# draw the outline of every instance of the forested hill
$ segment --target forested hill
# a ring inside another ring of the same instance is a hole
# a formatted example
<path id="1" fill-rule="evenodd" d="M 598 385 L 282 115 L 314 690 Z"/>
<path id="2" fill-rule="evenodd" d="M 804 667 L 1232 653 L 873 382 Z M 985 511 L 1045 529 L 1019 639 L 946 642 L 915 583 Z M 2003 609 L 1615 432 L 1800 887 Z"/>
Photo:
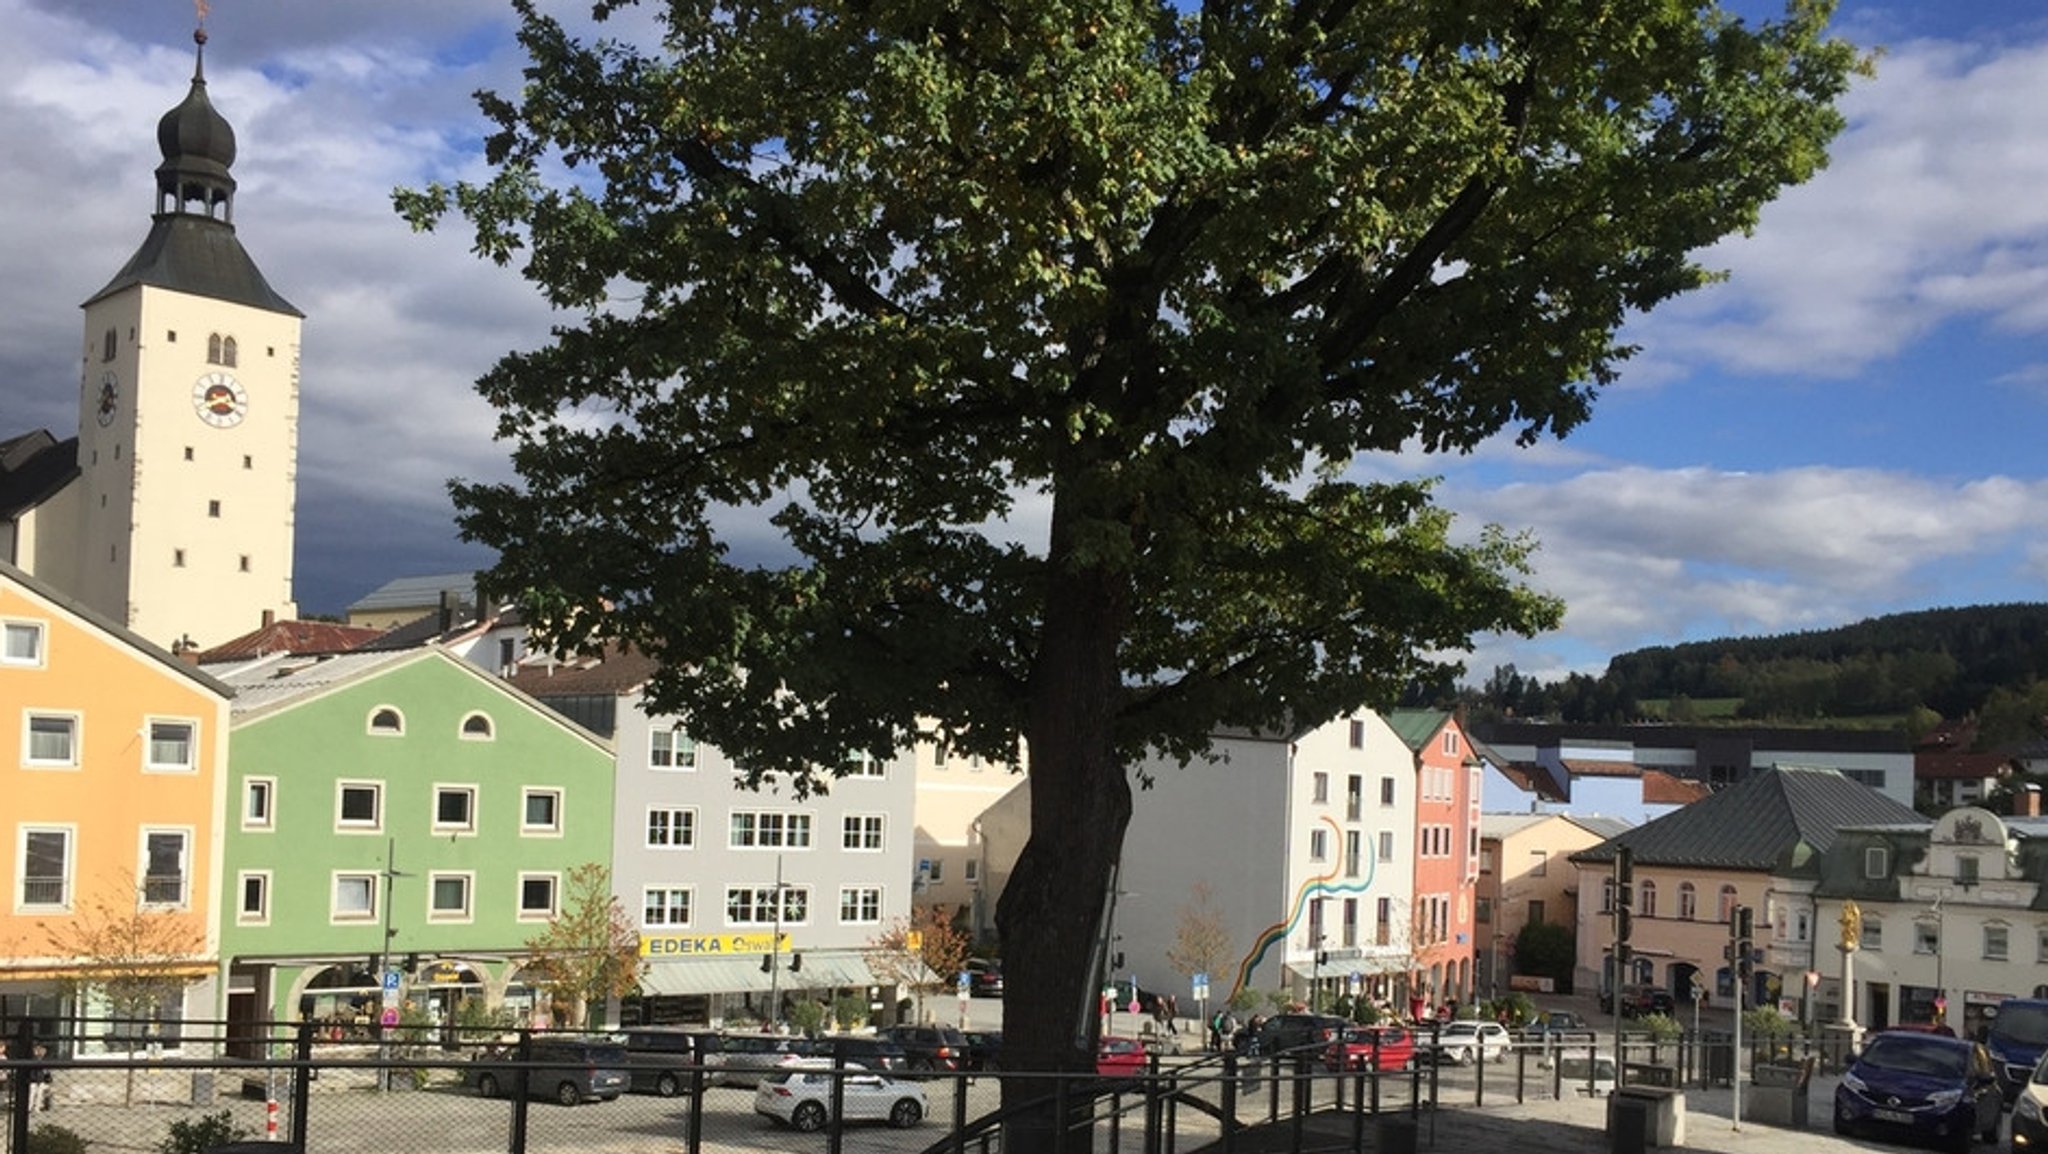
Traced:
<path id="1" fill-rule="evenodd" d="M 1921 611 L 1875 618 L 1838 628 L 1758 638 L 1734 638 L 1648 648 L 1615 656 L 1601 678 L 1578 675 L 1548 685 L 1521 678 L 1511 668 L 1497 669 L 1473 705 L 1484 712 L 1582 722 L 1618 722 L 1660 717 L 1675 721 L 1708 720 L 1715 716 L 1780 722 L 1869 720 L 1874 723 L 1927 724 L 1929 711 L 1944 718 L 2011 713 L 2011 721 L 2037 730 L 2048 707 L 2048 603 L 2023 603 Z"/>

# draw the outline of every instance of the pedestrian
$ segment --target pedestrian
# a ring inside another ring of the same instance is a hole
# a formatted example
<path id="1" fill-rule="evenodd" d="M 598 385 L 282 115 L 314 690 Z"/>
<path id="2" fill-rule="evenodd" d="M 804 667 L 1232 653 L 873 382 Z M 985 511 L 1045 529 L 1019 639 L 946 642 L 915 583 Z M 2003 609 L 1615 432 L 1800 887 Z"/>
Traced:
<path id="1" fill-rule="evenodd" d="M 1167 995 L 1163 1000 L 1169 1034 L 1178 1035 L 1178 1016 L 1177 997 L 1173 995 Z"/>
<path id="2" fill-rule="evenodd" d="M 47 1111 L 51 1109 L 53 1096 L 52 1071 L 46 1066 L 39 1066 L 30 1071 L 29 1080 L 31 1093 L 30 1106 L 32 1110 Z M 46 1060 L 48 1052 L 46 1046 L 37 1042 L 32 1049 L 32 1057 L 38 1061 Z"/>

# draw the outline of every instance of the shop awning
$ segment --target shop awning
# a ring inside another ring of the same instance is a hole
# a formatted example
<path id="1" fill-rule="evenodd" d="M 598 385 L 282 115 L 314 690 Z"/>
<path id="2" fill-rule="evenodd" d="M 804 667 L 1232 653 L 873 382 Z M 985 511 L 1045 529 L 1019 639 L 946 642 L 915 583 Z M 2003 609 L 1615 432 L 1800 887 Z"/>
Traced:
<path id="1" fill-rule="evenodd" d="M 777 976 L 762 971 L 760 955 L 718 958 L 696 958 L 656 961 L 647 966 L 640 981 L 641 993 L 651 996 L 703 995 L 769 991 L 772 984 L 784 991 L 877 985 L 879 981 L 859 954 L 803 951 L 801 969 L 790 971 L 791 955 L 783 956 Z"/>

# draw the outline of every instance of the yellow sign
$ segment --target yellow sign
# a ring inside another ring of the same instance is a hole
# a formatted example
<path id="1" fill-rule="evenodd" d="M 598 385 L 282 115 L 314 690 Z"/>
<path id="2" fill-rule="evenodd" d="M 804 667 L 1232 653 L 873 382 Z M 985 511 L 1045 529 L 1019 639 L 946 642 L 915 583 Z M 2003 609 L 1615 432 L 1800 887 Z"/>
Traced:
<path id="1" fill-rule="evenodd" d="M 650 958 L 710 957 L 763 954 L 770 952 L 786 952 L 792 947 L 789 933 L 784 933 L 778 943 L 773 932 L 750 934 L 699 935 L 687 934 L 659 935 L 641 935 L 638 954 Z"/>
<path id="2" fill-rule="evenodd" d="M 919 951 L 922 947 L 922 935 L 920 931 L 910 930 L 904 934 L 904 949 L 911 951 Z"/>

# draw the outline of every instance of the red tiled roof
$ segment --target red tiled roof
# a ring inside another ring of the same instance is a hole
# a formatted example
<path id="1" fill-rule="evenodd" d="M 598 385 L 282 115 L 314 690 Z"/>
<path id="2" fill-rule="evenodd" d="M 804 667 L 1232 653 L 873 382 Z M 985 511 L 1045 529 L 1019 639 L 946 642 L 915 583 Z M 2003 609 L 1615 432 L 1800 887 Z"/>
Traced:
<path id="1" fill-rule="evenodd" d="M 1976 780 L 2002 778 L 2013 770 L 2013 757 L 2003 753 L 1967 753 L 1923 751 L 1914 755 L 1914 775 L 1917 780 Z"/>
<path id="2" fill-rule="evenodd" d="M 600 657 L 553 661 L 542 658 L 521 664 L 509 682 L 521 691 L 540 699 L 560 695 L 623 694 L 644 686 L 660 666 L 653 659 L 623 646 L 609 645 Z"/>
<path id="3" fill-rule="evenodd" d="M 1599 777 L 1641 777 L 1644 771 L 1634 763 L 1606 760 L 1580 759 L 1564 759 L 1561 764 L 1574 776 Z"/>
<path id="4" fill-rule="evenodd" d="M 202 652 L 197 656 L 200 663 L 231 662 L 281 653 L 299 655 L 348 652 L 382 635 L 383 629 L 320 621 L 287 620 L 274 622 Z"/>
<path id="5" fill-rule="evenodd" d="M 1644 804 L 1673 805 L 1685 805 L 1703 799 L 1712 792 L 1705 783 L 1678 777 L 1660 770 L 1649 769 L 1642 772 L 1643 800 Z"/>

